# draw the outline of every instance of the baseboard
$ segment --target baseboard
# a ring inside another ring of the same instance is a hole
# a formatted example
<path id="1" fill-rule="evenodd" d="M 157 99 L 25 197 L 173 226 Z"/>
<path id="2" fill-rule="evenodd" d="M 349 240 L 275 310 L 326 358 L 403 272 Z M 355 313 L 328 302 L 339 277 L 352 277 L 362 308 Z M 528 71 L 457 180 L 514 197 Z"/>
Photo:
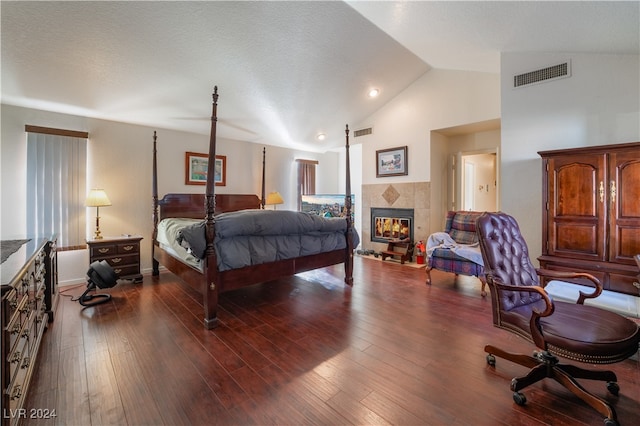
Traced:
<path id="1" fill-rule="evenodd" d="M 58 282 L 58 286 L 59 288 L 72 286 L 76 286 L 80 284 L 86 284 L 86 279 L 70 279 L 72 280 L 60 281 Z"/>

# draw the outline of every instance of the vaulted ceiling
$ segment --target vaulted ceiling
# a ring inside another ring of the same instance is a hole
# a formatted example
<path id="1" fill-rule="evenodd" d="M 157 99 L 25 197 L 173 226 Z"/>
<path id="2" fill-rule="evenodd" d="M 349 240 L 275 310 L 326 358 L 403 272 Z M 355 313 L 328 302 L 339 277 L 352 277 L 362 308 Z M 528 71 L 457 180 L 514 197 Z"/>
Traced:
<path id="1" fill-rule="evenodd" d="M 69 1 L 21 2 L 1 1 L 1 101 L 7 104 L 204 134 L 208 134 L 213 85 L 219 86 L 219 137 L 321 152 L 342 145 L 345 123 L 359 123 L 433 68 L 500 73 L 500 52 L 566 52 L 640 54 L 640 2 L 454 1 L 307 1 L 281 2 L 263 1 L 129 2 Z M 371 87 L 381 90 L 377 99 L 366 96 Z M 322 143 L 315 138 L 321 132 L 328 136 Z"/>

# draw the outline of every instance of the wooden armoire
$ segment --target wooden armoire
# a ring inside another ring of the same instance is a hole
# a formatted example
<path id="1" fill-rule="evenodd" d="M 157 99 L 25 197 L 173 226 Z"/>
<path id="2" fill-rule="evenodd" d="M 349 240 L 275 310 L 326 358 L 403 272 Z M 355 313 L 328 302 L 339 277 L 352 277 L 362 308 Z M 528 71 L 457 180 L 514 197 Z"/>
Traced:
<path id="1" fill-rule="evenodd" d="M 542 158 L 543 174 L 543 192 L 542 255 L 538 258 L 541 268 L 563 271 L 588 271 L 602 281 L 604 289 L 639 296 L 640 290 L 637 286 L 638 267 L 633 256 L 640 253 L 640 142 L 621 144 L 538 152 Z M 577 283 L 588 285 L 588 281 L 578 281 Z"/>

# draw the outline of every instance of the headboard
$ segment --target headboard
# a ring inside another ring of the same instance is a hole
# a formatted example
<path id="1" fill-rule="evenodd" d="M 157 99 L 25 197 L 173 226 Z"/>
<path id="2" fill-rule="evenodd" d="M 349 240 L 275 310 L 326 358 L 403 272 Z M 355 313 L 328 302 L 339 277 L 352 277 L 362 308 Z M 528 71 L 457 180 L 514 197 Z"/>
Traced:
<path id="1" fill-rule="evenodd" d="M 168 193 L 157 203 L 160 209 L 159 216 L 160 220 L 165 218 L 176 217 L 205 219 L 205 194 Z M 246 209 L 260 209 L 261 205 L 260 200 L 257 195 L 251 194 L 215 194 L 215 214 Z"/>

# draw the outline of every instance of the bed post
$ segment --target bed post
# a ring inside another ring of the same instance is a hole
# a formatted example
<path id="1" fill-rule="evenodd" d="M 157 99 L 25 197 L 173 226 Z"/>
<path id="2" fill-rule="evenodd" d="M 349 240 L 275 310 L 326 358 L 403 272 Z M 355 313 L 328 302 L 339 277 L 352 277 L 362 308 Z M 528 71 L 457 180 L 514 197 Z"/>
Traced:
<path id="1" fill-rule="evenodd" d="M 345 145 L 346 169 L 345 194 L 345 203 L 347 227 L 346 236 L 345 271 L 345 284 L 352 286 L 353 284 L 353 224 L 351 218 L 351 212 L 352 208 L 351 199 L 350 163 L 349 150 L 349 129 L 347 124 L 345 129 L 346 141 Z"/>
<path id="2" fill-rule="evenodd" d="M 155 243 L 157 236 L 157 229 L 159 217 L 158 216 L 158 197 L 157 174 L 157 134 L 154 130 L 153 139 L 153 156 L 152 189 L 153 211 L 152 215 L 153 217 L 153 223 L 152 242 L 151 246 L 152 250 L 152 276 L 159 276 L 159 262 L 155 258 Z"/>
<path id="3" fill-rule="evenodd" d="M 204 324 L 207 329 L 211 329 L 217 326 L 218 321 L 217 316 L 218 294 L 218 279 L 217 262 L 214 244 L 215 230 L 215 220 L 214 216 L 215 208 L 215 173 L 213 173 L 213 166 L 215 162 L 216 148 L 218 88 L 215 85 L 213 96 L 209 152 L 208 159 L 210 167 L 207 176 L 205 200 L 205 208 L 206 212 L 205 223 L 206 251 L 206 281 L 204 285 L 207 287 L 203 289 Z"/>
<path id="4" fill-rule="evenodd" d="M 265 207 L 265 203 L 266 201 L 265 194 L 265 163 L 266 151 L 266 147 L 263 147 L 262 171 L 262 177 L 261 198 L 261 207 L 264 211 Z"/>

